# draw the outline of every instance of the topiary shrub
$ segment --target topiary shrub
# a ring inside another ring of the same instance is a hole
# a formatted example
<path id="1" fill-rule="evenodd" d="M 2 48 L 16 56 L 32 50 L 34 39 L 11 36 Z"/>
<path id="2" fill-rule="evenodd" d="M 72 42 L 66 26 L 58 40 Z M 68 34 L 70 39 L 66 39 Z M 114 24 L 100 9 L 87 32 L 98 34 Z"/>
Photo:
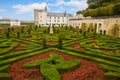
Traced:
<path id="1" fill-rule="evenodd" d="M 70 60 L 65 62 L 64 62 L 57 65 L 56 64 L 56 68 L 60 71 L 67 71 L 72 70 L 72 69 L 77 67 L 78 65 L 79 67 L 80 61 L 76 60 Z"/>
<path id="2" fill-rule="evenodd" d="M 37 24 L 34 29 L 37 30 Z"/>
<path id="3" fill-rule="evenodd" d="M 14 28 L 12 26 L 11 30 L 14 31 Z"/>
<path id="4" fill-rule="evenodd" d="M 80 29 L 80 33 L 82 33 L 82 29 Z"/>
<path id="5" fill-rule="evenodd" d="M 31 28 L 28 29 L 28 34 L 32 33 L 31 32 Z"/>
<path id="6" fill-rule="evenodd" d="M 10 37 L 9 32 L 6 32 L 6 37 L 9 38 Z"/>
<path id="7" fill-rule="evenodd" d="M 41 59 L 32 61 L 24 64 L 23 67 L 30 68 L 38 67 L 43 63 L 48 63 L 52 61 L 52 59 L 50 58 L 44 58 L 46 59 Z"/>
<path id="8" fill-rule="evenodd" d="M 50 58 L 41 59 L 32 61 L 24 64 L 23 67 L 30 68 L 40 66 L 40 71 L 43 76 L 43 80 L 61 80 L 58 70 L 59 71 L 63 70 L 61 71 L 71 70 L 77 67 L 80 63 L 80 61 L 78 60 L 72 60 L 66 61 L 60 56 L 56 54 L 50 54 L 49 56 Z"/>
<path id="9" fill-rule="evenodd" d="M 63 58 L 56 54 L 51 54 L 49 55 L 52 60 L 52 62 L 53 60 L 55 64 L 58 63 L 64 62 L 65 60 Z"/>
<path id="10" fill-rule="evenodd" d="M 102 35 L 102 30 L 100 30 L 100 35 Z"/>
<path id="11" fill-rule="evenodd" d="M 104 30 L 103 34 L 106 35 L 106 30 Z"/>
<path id="12" fill-rule="evenodd" d="M 8 32 L 12 31 L 10 30 L 12 29 L 8 28 Z"/>
<path id="13" fill-rule="evenodd" d="M 61 49 L 62 49 L 62 38 L 63 37 L 59 36 L 58 41 L 58 48 Z"/>
<path id="14" fill-rule="evenodd" d="M 61 80 L 59 73 L 55 67 L 56 66 L 49 65 L 51 64 L 43 63 L 44 64 L 40 65 L 40 71 L 42 75 L 43 75 L 45 80 L 47 79 L 48 80 Z"/>
<path id="15" fill-rule="evenodd" d="M 20 32 L 17 32 L 17 36 L 19 39 L 20 35 Z"/>
<path id="16" fill-rule="evenodd" d="M 47 38 L 43 38 L 42 45 L 44 50 L 45 49 L 47 48 L 46 39 Z"/>
<path id="17" fill-rule="evenodd" d="M 42 32 L 45 34 L 47 33 L 46 29 Z"/>
<path id="18" fill-rule="evenodd" d="M 58 35 L 60 32 L 58 29 L 57 31 Z"/>
<path id="19" fill-rule="evenodd" d="M 86 31 L 84 31 L 83 36 L 86 37 L 87 37 Z"/>
<path id="20" fill-rule="evenodd" d="M 22 33 L 24 33 L 24 27 L 22 27 L 21 32 Z"/>

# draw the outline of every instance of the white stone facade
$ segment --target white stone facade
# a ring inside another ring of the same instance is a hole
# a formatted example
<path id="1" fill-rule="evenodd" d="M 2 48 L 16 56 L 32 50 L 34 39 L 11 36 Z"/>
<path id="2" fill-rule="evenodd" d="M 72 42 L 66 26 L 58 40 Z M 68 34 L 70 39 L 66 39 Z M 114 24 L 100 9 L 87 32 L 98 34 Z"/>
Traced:
<path id="1" fill-rule="evenodd" d="M 22 23 L 18 20 L 12 19 L 0 19 L 0 24 L 10 24 L 10 26 L 20 26 L 21 24 Z"/>
<path id="2" fill-rule="evenodd" d="M 46 25 L 44 26 L 53 24 L 56 25 L 69 25 L 69 20 L 71 16 L 72 18 L 72 15 L 70 14 L 65 13 L 67 12 L 63 13 L 58 13 L 48 12 L 46 6 L 45 9 L 42 10 L 34 9 L 34 19 L 35 25 Z"/>
<path id="3" fill-rule="evenodd" d="M 94 25 L 97 24 L 97 33 L 100 33 L 100 30 L 104 31 L 105 30 L 107 35 L 112 35 L 111 31 L 113 27 L 114 29 L 115 25 L 116 24 L 120 25 L 120 17 L 110 17 L 112 18 L 108 17 L 110 18 L 90 18 L 76 19 L 77 18 L 71 19 L 69 21 L 69 25 L 73 26 L 74 28 L 78 27 L 81 28 L 81 24 L 83 23 L 87 23 L 86 24 L 88 28 L 90 24 L 93 23 Z M 119 35 L 120 37 L 120 32 Z"/>

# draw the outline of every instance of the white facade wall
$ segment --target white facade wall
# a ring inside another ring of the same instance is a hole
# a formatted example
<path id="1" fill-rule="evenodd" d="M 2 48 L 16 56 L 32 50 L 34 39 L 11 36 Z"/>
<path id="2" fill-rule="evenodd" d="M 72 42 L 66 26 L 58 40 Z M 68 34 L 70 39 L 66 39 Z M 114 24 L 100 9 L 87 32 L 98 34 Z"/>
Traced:
<path id="1" fill-rule="evenodd" d="M 58 15 L 60 16 L 54 15 L 55 14 L 56 14 L 58 13 L 53 13 L 53 14 L 53 15 L 47 15 L 49 14 L 46 9 L 42 9 L 44 10 L 34 10 L 34 17 L 35 25 L 49 25 L 53 24 L 58 25 L 58 24 L 63 25 L 61 24 L 68 25 L 69 23 L 69 19 L 68 15 L 66 16 L 61 15 L 63 16 Z M 63 12 L 63 14 L 64 14 L 64 13 Z"/>
<path id="2" fill-rule="evenodd" d="M 14 21 L 10 21 L 10 26 L 20 26 L 21 25 L 20 21 L 12 20 Z"/>
<path id="3" fill-rule="evenodd" d="M 0 22 L 0 24 L 10 24 L 10 26 L 20 26 L 21 24 L 21 22 L 17 20 L 5 19 L 1 19 Z"/>
<path id="4" fill-rule="evenodd" d="M 84 23 L 88 24 L 87 25 L 87 27 L 91 24 L 89 23 L 97 24 L 97 33 L 100 33 L 100 30 L 104 31 L 105 29 L 106 31 L 107 36 L 108 35 L 112 35 L 112 33 L 110 33 L 110 30 L 114 27 L 116 27 L 113 25 L 118 24 L 120 25 L 120 17 L 116 18 L 112 18 L 98 19 L 91 19 L 93 18 L 89 19 L 70 19 L 69 21 L 69 25 L 73 26 L 74 28 L 78 27 L 81 28 L 81 24 Z M 120 35 L 120 34 L 119 33 L 119 35 Z"/>

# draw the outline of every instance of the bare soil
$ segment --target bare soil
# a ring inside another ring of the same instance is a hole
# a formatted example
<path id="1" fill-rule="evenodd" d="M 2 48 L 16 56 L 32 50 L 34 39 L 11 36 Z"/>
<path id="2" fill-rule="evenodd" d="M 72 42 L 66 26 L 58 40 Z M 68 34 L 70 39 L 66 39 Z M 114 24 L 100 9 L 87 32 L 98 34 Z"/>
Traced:
<path id="1" fill-rule="evenodd" d="M 80 50 L 84 50 L 86 49 L 82 47 L 78 44 L 75 44 L 71 45 L 68 47 Z"/>
<path id="2" fill-rule="evenodd" d="M 58 42 L 52 41 L 50 41 L 46 43 L 50 44 L 58 44 Z"/>

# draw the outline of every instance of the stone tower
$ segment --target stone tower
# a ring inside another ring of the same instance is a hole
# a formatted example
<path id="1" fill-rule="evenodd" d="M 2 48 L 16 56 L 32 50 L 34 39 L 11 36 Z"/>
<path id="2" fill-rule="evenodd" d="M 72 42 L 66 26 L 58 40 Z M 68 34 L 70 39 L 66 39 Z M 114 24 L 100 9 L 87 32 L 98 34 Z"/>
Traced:
<path id="1" fill-rule="evenodd" d="M 35 25 L 36 25 L 43 24 L 41 25 L 46 25 L 47 21 L 47 7 L 45 5 L 45 8 L 40 10 L 38 9 L 34 9 L 34 20 L 35 22 L 34 21 Z"/>

